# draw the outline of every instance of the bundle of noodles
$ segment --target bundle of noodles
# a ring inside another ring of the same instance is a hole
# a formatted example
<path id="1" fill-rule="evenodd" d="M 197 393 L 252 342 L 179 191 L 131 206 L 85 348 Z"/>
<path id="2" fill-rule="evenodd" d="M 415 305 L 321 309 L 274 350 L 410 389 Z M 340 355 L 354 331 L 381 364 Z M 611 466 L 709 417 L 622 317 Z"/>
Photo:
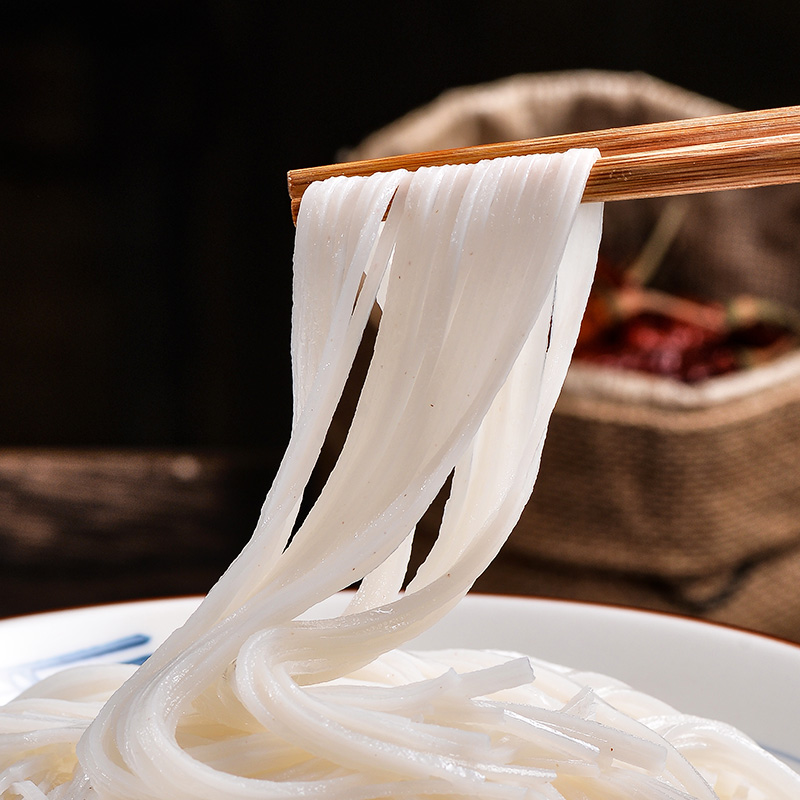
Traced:
<path id="1" fill-rule="evenodd" d="M 725 725 L 690 718 L 611 679 L 578 673 L 515 654 L 459 651 L 412 653 L 397 648 L 443 616 L 466 592 L 506 539 L 532 490 L 549 417 L 564 378 L 592 280 L 601 230 L 602 207 L 579 203 L 595 150 L 329 181 L 311 186 L 304 197 L 297 229 L 292 346 L 295 393 L 292 437 L 252 539 L 194 614 L 142 667 L 84 668 L 54 675 L 9 704 L 0 712 L 0 793 L 7 798 L 215 798 L 505 798 L 595 800 L 603 798 L 779 800 L 800 797 L 800 777 Z M 300 503 L 376 297 L 383 310 L 372 359 L 346 444 L 318 500 L 297 526 Z M 415 524 L 452 474 L 452 485 L 438 540 L 403 592 Z M 359 580 L 361 585 L 346 613 L 317 620 L 307 614 L 317 603 Z"/>

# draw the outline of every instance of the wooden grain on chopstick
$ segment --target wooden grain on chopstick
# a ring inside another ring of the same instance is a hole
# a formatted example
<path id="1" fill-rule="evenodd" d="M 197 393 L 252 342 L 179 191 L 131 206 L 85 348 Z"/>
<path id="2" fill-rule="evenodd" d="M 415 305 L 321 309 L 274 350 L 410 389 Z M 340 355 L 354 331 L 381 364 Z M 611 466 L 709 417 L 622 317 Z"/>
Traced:
<path id="1" fill-rule="evenodd" d="M 600 158 L 592 168 L 583 196 L 584 201 L 606 201 L 686 194 L 800 182 L 800 133 L 754 139 L 739 140 L 604 157 Z"/>
<path id="2" fill-rule="evenodd" d="M 596 147 L 602 152 L 589 178 L 583 199 L 597 201 L 638 198 L 800 182 L 800 106 L 789 107 L 609 129 L 518 141 L 403 155 L 293 170 L 287 174 L 292 214 L 295 221 L 303 192 L 311 182 L 338 175 L 365 175 L 402 168 L 414 170 L 420 167 L 457 163 L 474 163 L 482 159 L 525 154 L 563 152 L 574 147 Z"/>

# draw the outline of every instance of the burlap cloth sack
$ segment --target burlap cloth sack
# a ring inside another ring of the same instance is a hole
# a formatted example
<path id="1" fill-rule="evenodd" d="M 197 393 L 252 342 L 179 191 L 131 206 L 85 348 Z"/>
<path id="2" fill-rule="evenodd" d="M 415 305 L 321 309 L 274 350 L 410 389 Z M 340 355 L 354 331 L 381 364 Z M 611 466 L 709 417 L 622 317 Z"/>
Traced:
<path id="1" fill-rule="evenodd" d="M 690 386 L 662 378 L 573 364 L 552 420 L 534 495 L 502 553 L 475 586 L 476 590 L 601 601 L 697 615 L 800 641 L 800 355 L 794 354 L 765 366 Z M 721 113 L 734 109 L 644 75 L 580 71 L 516 76 L 489 84 L 452 90 L 374 134 L 342 156 L 350 160 Z M 792 186 L 697 195 L 658 273 L 656 282 L 666 289 L 719 300 L 743 291 L 800 306 L 800 189 Z M 666 200 L 607 203 L 602 251 L 614 260 L 629 260 L 642 248 Z M 440 501 L 417 529 L 421 552 L 433 539 Z M 343 437 L 347 423 L 339 423 L 330 446 Z"/>

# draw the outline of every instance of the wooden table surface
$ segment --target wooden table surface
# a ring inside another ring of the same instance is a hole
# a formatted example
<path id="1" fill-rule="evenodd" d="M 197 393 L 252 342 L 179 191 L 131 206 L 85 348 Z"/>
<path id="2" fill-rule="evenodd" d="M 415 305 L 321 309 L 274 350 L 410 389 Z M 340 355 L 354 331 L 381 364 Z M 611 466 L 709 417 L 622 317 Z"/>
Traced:
<path id="1" fill-rule="evenodd" d="M 250 536 L 278 463 L 279 453 L 228 452 L 13 449 L 0 452 L 0 617 L 91 604 L 206 592 Z"/>

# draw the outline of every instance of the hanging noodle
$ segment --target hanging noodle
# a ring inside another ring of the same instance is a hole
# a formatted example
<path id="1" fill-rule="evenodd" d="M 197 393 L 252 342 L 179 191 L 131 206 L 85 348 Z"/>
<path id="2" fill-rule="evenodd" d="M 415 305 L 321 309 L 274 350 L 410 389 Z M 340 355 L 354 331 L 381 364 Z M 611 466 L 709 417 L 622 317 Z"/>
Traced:
<path id="1" fill-rule="evenodd" d="M 456 605 L 505 542 L 533 488 L 549 418 L 565 375 L 592 279 L 601 229 L 602 207 L 579 203 L 596 151 L 573 151 L 563 155 L 514 158 L 357 178 L 334 178 L 308 188 L 300 211 L 296 245 L 292 345 L 294 400 L 291 440 L 251 540 L 196 611 L 137 671 L 124 666 L 76 668 L 45 679 L 0 710 L 0 796 L 7 798 L 217 800 L 255 798 L 432 798 L 713 800 L 788 800 L 800 797 L 800 777 L 724 724 L 692 718 L 615 681 L 509 653 L 462 651 L 415 653 L 398 649 Z M 327 483 L 306 518 L 297 523 L 300 504 L 376 298 L 383 310 L 372 359 L 346 443 Z M 403 592 L 415 524 L 451 475 L 452 482 L 438 540 Z M 361 586 L 344 614 L 322 620 L 308 616 L 314 605 L 358 581 Z"/>

